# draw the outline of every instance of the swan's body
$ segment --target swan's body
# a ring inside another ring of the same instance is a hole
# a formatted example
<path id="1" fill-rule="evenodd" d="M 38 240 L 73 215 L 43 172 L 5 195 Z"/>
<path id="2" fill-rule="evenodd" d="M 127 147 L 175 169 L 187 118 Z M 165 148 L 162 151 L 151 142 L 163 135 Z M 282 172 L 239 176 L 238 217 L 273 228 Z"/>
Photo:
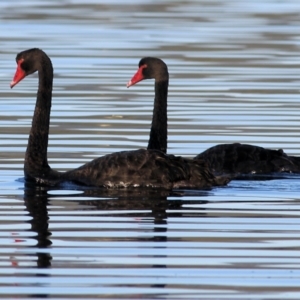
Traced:
<path id="1" fill-rule="evenodd" d="M 285 173 L 300 173 L 300 157 L 289 156 L 282 150 L 274 150 L 252 145 L 236 143 L 231 144 L 220 144 L 212 147 L 201 153 L 194 158 L 195 160 L 199 159 L 207 161 L 213 172 L 217 174 L 234 174 L 238 175 L 247 174 L 258 174 Z"/>
<path id="2" fill-rule="evenodd" d="M 215 177 L 209 170 L 203 160 L 195 162 L 178 157 L 168 155 L 156 150 L 142 150 L 119 152 L 107 155 L 96 159 L 76 169 L 68 171 L 64 173 L 58 172 L 50 168 L 47 158 L 47 153 L 50 115 L 52 94 L 53 72 L 52 64 L 49 58 L 42 50 L 34 48 L 19 53 L 16 58 L 17 64 L 17 70 L 10 87 L 14 86 L 28 75 L 38 71 L 39 81 L 36 104 L 27 148 L 25 157 L 24 168 L 25 180 L 36 184 L 53 185 L 67 181 L 71 181 L 79 184 L 91 186 L 119 188 L 120 187 L 150 187 L 170 189 L 175 188 L 208 188 L 217 185 L 224 185 L 230 180 L 223 177 Z"/>
<path id="3" fill-rule="evenodd" d="M 225 177 L 215 177 L 208 169 L 206 164 L 202 159 L 196 162 L 179 157 L 165 154 L 157 150 L 148 150 L 141 149 L 134 151 L 126 151 L 110 154 L 96 159 L 74 170 L 69 171 L 64 174 L 65 179 L 83 184 L 95 186 L 118 188 L 125 187 L 146 187 L 171 189 L 176 188 L 207 188 L 226 184 L 229 180 Z"/>

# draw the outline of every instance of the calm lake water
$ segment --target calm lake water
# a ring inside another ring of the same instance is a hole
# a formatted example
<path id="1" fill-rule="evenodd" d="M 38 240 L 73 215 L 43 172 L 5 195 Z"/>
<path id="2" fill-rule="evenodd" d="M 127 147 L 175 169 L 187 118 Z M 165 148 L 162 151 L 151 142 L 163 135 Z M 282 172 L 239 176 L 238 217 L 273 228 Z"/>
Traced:
<path id="1" fill-rule="evenodd" d="M 225 142 L 244 142 L 272 148 L 282 148 L 291 155 L 299 155 L 300 21 L 300 0 L 231 1 L 227 0 L 148 1 L 139 0 L 33 1 L 25 0 L 16 2 L 1 0 L 0 5 L 0 110 L 0 299 L 56 299 L 300 299 L 300 187 L 299 176 L 287 176 L 283 179 L 233 181 L 226 187 L 203 191 L 178 191 L 157 195 L 138 190 L 135 194 L 124 191 L 103 191 L 67 186 L 62 190 L 24 187 L 22 168 L 35 101 L 37 82 L 36 74 L 25 79 L 12 90 L 8 87 L 16 68 L 15 57 L 18 52 L 33 47 L 40 47 L 51 57 L 55 72 L 48 157 L 52 167 L 62 171 L 76 167 L 96 157 L 116 151 L 141 148 L 147 145 L 153 106 L 153 81 L 148 80 L 126 90 L 126 83 L 136 71 L 140 57 L 159 56 L 168 64 L 171 77 L 169 91 L 169 153 L 192 157 L 213 145 Z"/>

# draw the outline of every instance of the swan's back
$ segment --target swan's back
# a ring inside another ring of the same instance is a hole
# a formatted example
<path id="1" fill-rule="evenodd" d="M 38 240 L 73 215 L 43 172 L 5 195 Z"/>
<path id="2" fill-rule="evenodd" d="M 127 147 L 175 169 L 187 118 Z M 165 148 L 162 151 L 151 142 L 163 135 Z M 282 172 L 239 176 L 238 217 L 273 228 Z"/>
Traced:
<path id="1" fill-rule="evenodd" d="M 219 174 L 266 174 L 282 172 L 296 173 L 300 173 L 300 158 L 288 156 L 283 150 L 273 150 L 246 144 L 235 143 L 233 144 L 221 144 L 210 148 L 196 156 L 194 159 L 205 159 L 214 173 Z"/>
<path id="2" fill-rule="evenodd" d="M 172 189 L 173 188 L 205 188 L 225 184 L 230 180 L 224 179 L 221 181 L 210 172 L 205 162 L 201 160 L 195 162 L 171 155 L 167 155 L 157 150 L 148 150 L 141 149 L 134 151 L 126 151 L 110 154 L 96 159 L 76 169 L 64 173 L 63 179 L 91 186 L 118 188 L 127 187 L 146 187 Z"/>

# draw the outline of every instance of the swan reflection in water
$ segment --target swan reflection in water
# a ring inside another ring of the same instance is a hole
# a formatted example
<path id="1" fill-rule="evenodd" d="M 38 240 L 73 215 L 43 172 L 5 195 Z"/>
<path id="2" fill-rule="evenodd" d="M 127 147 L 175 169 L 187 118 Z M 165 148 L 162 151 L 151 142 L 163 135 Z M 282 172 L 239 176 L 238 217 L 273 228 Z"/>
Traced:
<path id="1" fill-rule="evenodd" d="M 81 187 L 65 190 L 58 190 L 52 187 L 38 187 L 35 185 L 25 184 L 24 195 L 24 204 L 31 219 L 27 221 L 30 225 L 29 231 L 34 233 L 34 236 L 30 235 L 30 237 L 36 240 L 35 245 L 27 247 L 31 250 L 29 255 L 36 264 L 37 269 L 35 277 L 49 277 L 49 287 L 51 284 L 51 272 L 45 270 L 57 268 L 51 263 L 57 254 L 56 262 L 60 267 L 71 268 L 75 271 L 77 267 L 79 271 L 85 264 L 76 260 L 78 259 L 70 260 L 74 254 L 68 254 L 70 259 L 64 260 L 59 252 L 52 250 L 61 249 L 64 254 L 63 246 L 57 244 L 62 238 L 55 238 L 55 220 L 51 220 L 55 214 L 56 209 L 59 205 L 59 217 L 64 218 L 61 212 L 65 212 L 69 219 L 64 222 L 76 222 L 76 217 L 78 217 L 78 211 L 82 211 L 84 217 L 92 216 L 93 220 L 99 216 L 99 222 L 103 223 L 103 217 L 115 218 L 117 223 L 119 218 L 128 217 L 147 225 L 147 232 L 152 230 L 153 234 L 148 236 L 127 237 L 121 223 L 119 230 L 124 232 L 124 237 L 101 237 L 101 231 L 98 238 L 91 237 L 90 241 L 101 242 L 101 238 L 105 244 L 108 241 L 116 242 L 129 241 L 151 242 L 158 243 L 158 247 L 162 247 L 164 243 L 168 241 L 168 218 L 177 217 L 187 217 L 186 207 L 184 214 L 181 210 L 183 205 L 190 202 L 187 200 L 183 201 L 182 196 L 191 195 L 197 195 L 201 198 L 210 194 L 210 191 L 182 191 L 172 192 L 164 190 L 156 190 L 151 189 L 147 190 L 127 189 L 116 190 L 106 189 L 81 189 Z M 85 255 L 84 248 L 89 238 L 84 237 L 82 247 L 80 244 L 81 234 L 79 233 L 76 247 L 81 247 L 83 250 L 82 257 Z M 152 264 L 149 268 L 166 268 L 165 264 Z M 189 203 L 205 204 L 208 202 L 204 200 L 195 201 L 194 200 Z M 151 285 L 148 286 L 154 288 L 163 288 L 165 284 Z M 38 281 L 34 279 L 32 286 L 41 287 Z M 22 246 L 17 252 L 21 254 L 23 249 L 27 255 L 26 247 Z M 198 212 L 199 218 L 205 215 L 204 208 L 202 213 Z M 70 221 L 71 212 L 77 212 L 73 215 L 74 219 Z M 101 211 L 105 214 L 97 215 L 94 211 Z M 107 264 L 107 268 L 116 267 L 114 265 Z M 49 297 L 46 294 L 42 295 L 38 294 L 39 297 Z M 157 257 L 154 249 L 152 257 Z M 29 296 L 35 297 L 38 295 L 33 293 Z M 16 254 L 15 260 L 17 264 L 18 257 Z M 101 268 L 106 266 L 101 262 Z M 83 226 L 81 230 L 88 230 Z M 107 222 L 115 222 L 108 219 Z M 52 225 L 54 231 L 50 230 Z M 69 241 L 65 240 L 64 245 Z M 22 260 L 22 253 L 19 258 Z M 70 238 L 74 240 L 74 235 Z M 70 276 L 77 275 L 72 273 Z M 75 231 L 70 228 L 71 232 Z M 131 286 L 135 286 L 133 282 Z M 122 248 L 120 252 L 122 255 Z"/>

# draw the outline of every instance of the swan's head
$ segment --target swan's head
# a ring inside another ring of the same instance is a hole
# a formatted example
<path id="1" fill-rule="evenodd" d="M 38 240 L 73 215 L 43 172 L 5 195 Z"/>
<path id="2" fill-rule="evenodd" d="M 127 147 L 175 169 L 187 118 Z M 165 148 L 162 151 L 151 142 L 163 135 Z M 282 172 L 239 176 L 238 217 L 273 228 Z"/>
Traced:
<path id="1" fill-rule="evenodd" d="M 155 81 L 165 81 L 169 79 L 168 69 L 166 63 L 165 65 L 164 61 L 158 58 L 152 57 L 145 57 L 141 59 L 139 63 L 139 67 L 137 71 L 130 81 L 127 83 L 127 87 L 129 87 L 145 79 L 155 79 Z"/>
<path id="2" fill-rule="evenodd" d="M 34 49 L 29 49 L 21 52 L 17 54 L 16 58 L 17 68 L 14 76 L 12 82 L 11 80 L 10 87 L 12 88 L 23 79 L 27 76 L 35 72 L 39 69 L 39 67 L 41 64 L 41 57 L 47 57 L 47 55 L 41 50 L 37 48 L 32 48 Z"/>

